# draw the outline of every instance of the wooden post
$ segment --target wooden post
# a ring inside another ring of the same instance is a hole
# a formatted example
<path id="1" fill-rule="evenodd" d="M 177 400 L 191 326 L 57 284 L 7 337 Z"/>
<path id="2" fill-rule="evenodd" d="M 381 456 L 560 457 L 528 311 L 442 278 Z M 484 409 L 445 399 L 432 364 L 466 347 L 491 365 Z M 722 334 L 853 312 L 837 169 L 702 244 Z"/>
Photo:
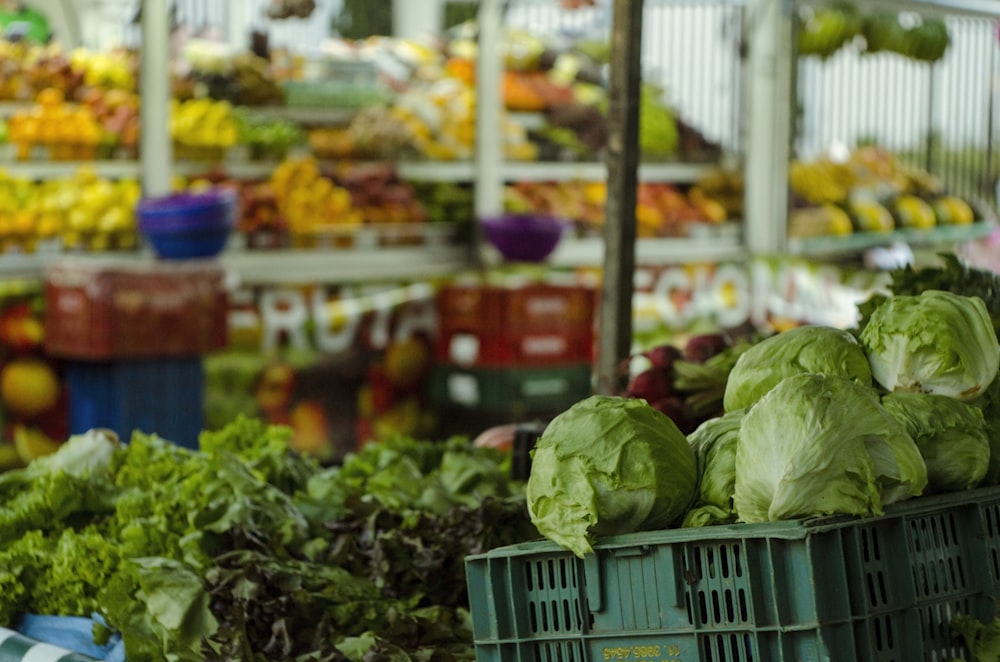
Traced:
<path id="1" fill-rule="evenodd" d="M 595 389 L 598 394 L 613 394 L 621 390 L 627 377 L 620 369 L 621 362 L 630 354 L 632 339 L 632 301 L 635 265 L 637 174 L 639 158 L 638 132 L 641 85 L 641 47 L 643 0 L 614 0 L 611 53 L 607 154 L 607 197 L 604 236 L 605 249 L 598 323 L 599 332 L 598 357 Z"/>

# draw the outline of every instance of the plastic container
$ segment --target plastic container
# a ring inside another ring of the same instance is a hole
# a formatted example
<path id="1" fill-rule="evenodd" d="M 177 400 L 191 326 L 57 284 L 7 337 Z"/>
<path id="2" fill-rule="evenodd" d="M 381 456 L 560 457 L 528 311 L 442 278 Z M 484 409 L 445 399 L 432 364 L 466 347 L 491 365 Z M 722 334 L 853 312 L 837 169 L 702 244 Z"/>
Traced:
<path id="1" fill-rule="evenodd" d="M 594 361 L 594 333 L 592 324 L 585 324 L 577 328 L 553 329 L 549 331 L 537 331 L 514 329 L 498 329 L 483 331 L 466 331 L 445 328 L 438 331 L 436 342 L 436 357 L 440 361 L 462 366 L 498 367 L 507 366 L 535 367 L 553 365 L 577 364 Z"/>
<path id="2" fill-rule="evenodd" d="M 200 357 L 174 359 L 145 359 L 95 362 L 81 361 L 66 361 L 65 371 L 69 400 L 69 426 L 72 435 L 97 427 L 113 429 L 123 441 L 128 441 L 135 430 L 152 433 L 184 447 L 197 448 L 199 435 L 203 427 L 203 366 Z"/>
<path id="3" fill-rule="evenodd" d="M 445 365 L 434 365 L 430 379 L 430 393 L 433 404 L 443 409 L 463 409 L 481 412 L 502 412 L 511 420 L 542 412 L 562 411 L 592 394 L 592 365 L 588 363 L 579 365 L 526 368 L 467 368 Z"/>
<path id="4" fill-rule="evenodd" d="M 535 214 L 505 214 L 493 217 L 483 217 L 480 221 L 486 237 L 507 261 L 541 262 L 548 258 L 557 246 L 569 222 L 555 217 Z"/>
<path id="5" fill-rule="evenodd" d="M 0 627 L 0 662 L 93 662 L 96 658 L 77 653 L 69 649 L 47 643 L 21 634 L 16 631 Z"/>
<path id="6" fill-rule="evenodd" d="M 443 287 L 438 293 L 437 302 L 438 313 L 441 324 L 446 330 L 486 332 L 499 329 L 513 329 L 545 332 L 558 329 L 593 327 L 596 302 L 596 290 L 588 287 L 547 284 L 530 284 L 510 287 L 491 285 L 451 285 Z"/>
<path id="7" fill-rule="evenodd" d="M 235 224 L 237 215 L 237 199 L 234 191 L 220 189 L 215 189 L 202 193 L 183 193 L 154 198 L 145 198 L 139 201 L 136 209 L 138 228 L 158 256 L 167 259 L 183 259 L 215 256 L 219 254 L 225 246 Z"/>
<path id="8" fill-rule="evenodd" d="M 67 358 L 88 359 L 194 356 L 222 349 L 228 341 L 228 296 L 223 268 L 213 261 L 165 262 L 128 262 L 62 258 L 49 264 L 45 273 L 45 349 L 50 355 Z"/>
<path id="9" fill-rule="evenodd" d="M 884 517 L 834 518 L 647 532 L 599 539 L 594 552 L 581 560 L 549 540 L 505 547 L 465 559 L 477 660 L 481 662 L 533 660 L 632 660 L 702 662 L 855 662 L 969 659 L 969 653 L 950 630 L 950 618 L 962 612 L 987 623 L 993 619 L 1000 592 L 1000 487 L 911 500 L 888 508 Z"/>

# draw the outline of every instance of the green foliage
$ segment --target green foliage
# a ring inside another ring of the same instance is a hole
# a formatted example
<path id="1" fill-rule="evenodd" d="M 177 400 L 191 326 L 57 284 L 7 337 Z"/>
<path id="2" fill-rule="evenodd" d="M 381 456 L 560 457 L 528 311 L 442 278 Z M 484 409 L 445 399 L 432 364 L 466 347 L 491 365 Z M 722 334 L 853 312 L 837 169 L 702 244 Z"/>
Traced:
<path id="1" fill-rule="evenodd" d="M 509 480 L 509 456 L 456 438 L 439 443 L 401 438 L 370 446 L 328 469 L 288 450 L 289 430 L 242 417 L 219 431 L 202 433 L 200 452 L 179 447 L 154 435 L 136 433 L 128 445 L 112 446 L 95 470 L 68 473 L 66 459 L 80 449 L 68 444 L 46 461 L 0 477 L 0 531 L 0 625 L 12 625 L 20 613 L 77 616 L 101 615 L 111 628 L 121 631 L 129 660 L 200 660 L 343 659 L 340 644 L 356 656 L 419 652 L 419 659 L 473 659 L 465 590 L 464 559 L 469 553 L 538 537 L 528 518 L 522 485 Z"/>

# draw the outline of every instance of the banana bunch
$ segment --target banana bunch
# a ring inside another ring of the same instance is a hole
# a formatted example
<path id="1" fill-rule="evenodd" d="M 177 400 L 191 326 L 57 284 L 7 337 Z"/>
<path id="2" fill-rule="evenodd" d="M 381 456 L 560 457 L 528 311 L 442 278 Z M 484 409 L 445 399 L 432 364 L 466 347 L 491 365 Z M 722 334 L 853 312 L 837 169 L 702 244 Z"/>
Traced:
<path id="1" fill-rule="evenodd" d="M 807 162 L 798 160 L 791 162 L 789 170 L 789 182 L 793 192 L 809 204 L 818 205 L 829 203 L 840 204 L 846 201 L 855 182 L 855 173 L 847 164 L 835 162 L 826 157 Z"/>

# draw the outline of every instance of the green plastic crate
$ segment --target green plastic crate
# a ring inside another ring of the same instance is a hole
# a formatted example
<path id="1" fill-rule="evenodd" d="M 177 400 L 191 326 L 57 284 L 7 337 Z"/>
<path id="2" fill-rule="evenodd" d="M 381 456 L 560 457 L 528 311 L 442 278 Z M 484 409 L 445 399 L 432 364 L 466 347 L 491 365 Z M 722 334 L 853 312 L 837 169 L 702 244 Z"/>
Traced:
<path id="1" fill-rule="evenodd" d="M 1000 487 L 919 499 L 889 507 L 884 517 L 836 518 L 656 531 L 602 538 L 592 554 L 581 560 L 548 540 L 505 547 L 466 559 L 477 662 L 591 662 L 613 660 L 660 662 L 867 662 L 969 659 L 968 651 L 949 629 L 953 615 L 964 612 L 984 621 L 991 621 L 1000 591 Z"/>
<path id="2" fill-rule="evenodd" d="M 590 363 L 545 367 L 467 368 L 444 364 L 434 365 L 430 380 L 430 393 L 433 404 L 439 408 L 498 413 L 514 418 L 542 412 L 562 411 L 592 394 L 592 367 Z"/>

